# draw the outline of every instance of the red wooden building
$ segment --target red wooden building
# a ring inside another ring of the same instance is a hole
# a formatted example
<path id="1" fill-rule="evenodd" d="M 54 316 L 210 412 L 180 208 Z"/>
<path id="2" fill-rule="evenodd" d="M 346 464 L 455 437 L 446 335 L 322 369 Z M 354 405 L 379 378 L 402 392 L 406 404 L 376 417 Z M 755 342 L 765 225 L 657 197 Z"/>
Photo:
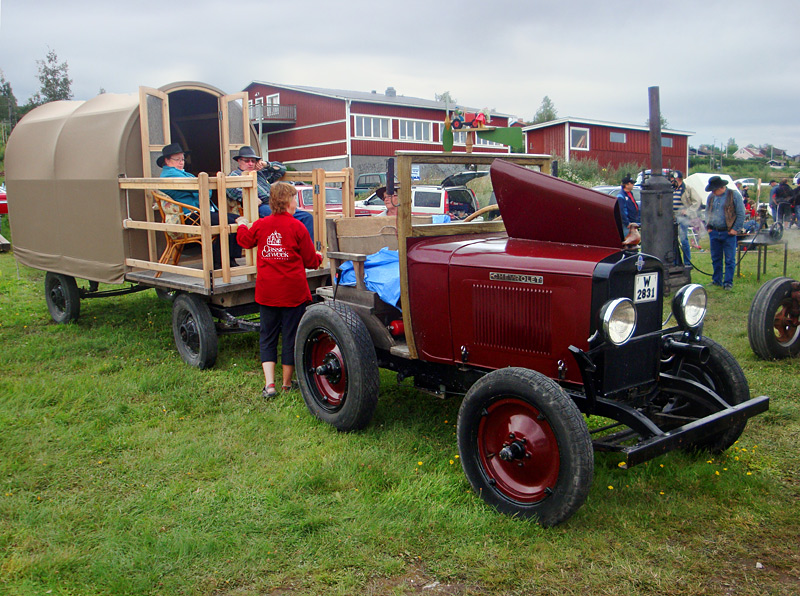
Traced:
<path id="1" fill-rule="evenodd" d="M 618 167 L 626 163 L 637 163 L 650 166 L 650 154 L 649 127 L 574 118 L 563 118 L 556 120 L 529 126 L 523 128 L 527 153 L 541 153 L 559 156 L 567 161 L 585 159 L 594 159 L 602 166 Z M 662 129 L 662 155 L 663 167 L 680 170 L 684 172 L 688 171 L 688 139 L 693 133 L 685 131 Z"/>
<path id="2" fill-rule="evenodd" d="M 398 95 L 392 86 L 385 93 L 348 91 L 254 81 L 244 89 L 249 95 L 251 120 L 259 134 L 264 157 L 307 170 L 316 167 L 334 170 L 352 166 L 357 174 L 385 170 L 386 158 L 393 155 L 396 150 L 442 151 L 442 128 L 448 106 L 442 102 Z M 477 138 L 473 152 L 508 152 L 506 146 Z M 508 127 L 510 115 L 492 114 L 490 125 Z M 457 132 L 455 136 L 454 152 L 465 151 L 465 132 Z M 475 109 L 461 108 L 468 112 Z"/>

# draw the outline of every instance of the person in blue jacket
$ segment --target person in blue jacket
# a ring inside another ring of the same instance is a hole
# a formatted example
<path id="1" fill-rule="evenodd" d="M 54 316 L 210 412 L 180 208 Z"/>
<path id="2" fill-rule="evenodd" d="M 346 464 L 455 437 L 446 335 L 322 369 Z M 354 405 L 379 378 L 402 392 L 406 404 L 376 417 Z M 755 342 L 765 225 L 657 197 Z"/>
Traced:
<path id="1" fill-rule="evenodd" d="M 162 155 L 157 158 L 156 165 L 162 169 L 160 176 L 166 178 L 172 177 L 179 178 L 197 178 L 192 174 L 185 171 L 186 155 L 191 152 L 183 149 L 179 143 L 172 143 L 165 146 L 162 150 Z M 176 201 L 199 208 L 199 195 L 198 191 L 162 189 L 162 191 Z M 236 235 L 232 233 L 229 237 L 229 245 L 230 265 L 234 267 L 238 265 L 234 259 L 241 257 L 242 251 L 236 239 Z M 221 255 L 218 243 L 214 243 L 213 249 L 214 263 L 214 268 L 218 269 L 221 265 Z M 219 225 L 219 213 L 213 203 L 210 206 L 210 225 Z M 227 213 L 228 223 L 235 224 L 239 214 Z M 184 208 L 184 212 L 188 215 L 195 213 Z"/>
<path id="2" fill-rule="evenodd" d="M 633 193 L 634 180 L 629 176 L 625 176 L 621 182 L 621 189 L 617 197 L 617 201 L 619 205 L 622 224 L 622 228 L 623 234 L 627 234 L 633 227 L 639 228 L 641 224 L 641 215 L 639 207 L 635 200 Z"/>

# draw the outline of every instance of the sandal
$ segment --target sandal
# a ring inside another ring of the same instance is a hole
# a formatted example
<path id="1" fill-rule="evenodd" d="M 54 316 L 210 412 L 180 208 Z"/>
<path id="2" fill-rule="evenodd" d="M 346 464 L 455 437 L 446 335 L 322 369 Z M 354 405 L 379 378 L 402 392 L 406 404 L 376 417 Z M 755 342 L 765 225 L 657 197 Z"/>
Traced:
<path id="1" fill-rule="evenodd" d="M 274 383 L 273 383 L 264 387 L 262 391 L 262 398 L 269 398 L 273 397 L 277 395 L 277 391 Z"/>
<path id="2" fill-rule="evenodd" d="M 282 385 L 282 392 L 286 392 L 298 389 L 299 387 L 298 382 L 293 380 L 290 385 Z"/>

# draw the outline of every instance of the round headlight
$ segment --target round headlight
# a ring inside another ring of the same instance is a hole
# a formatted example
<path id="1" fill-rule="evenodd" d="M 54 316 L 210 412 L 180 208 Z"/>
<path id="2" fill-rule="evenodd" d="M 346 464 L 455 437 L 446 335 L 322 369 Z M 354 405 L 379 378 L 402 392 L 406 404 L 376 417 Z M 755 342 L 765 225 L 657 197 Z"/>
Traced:
<path id="1" fill-rule="evenodd" d="M 637 315 L 636 310 L 631 300 L 627 298 L 617 298 L 605 304 L 602 308 L 600 312 L 601 323 L 604 336 L 607 340 L 616 345 L 620 345 L 626 343 L 632 336 L 636 327 Z"/>
<path id="2" fill-rule="evenodd" d="M 685 329 L 693 329 L 700 325 L 705 317 L 707 306 L 707 294 L 704 288 L 698 284 L 688 284 L 679 289 L 674 296 L 672 303 L 672 311 L 680 328 Z"/>

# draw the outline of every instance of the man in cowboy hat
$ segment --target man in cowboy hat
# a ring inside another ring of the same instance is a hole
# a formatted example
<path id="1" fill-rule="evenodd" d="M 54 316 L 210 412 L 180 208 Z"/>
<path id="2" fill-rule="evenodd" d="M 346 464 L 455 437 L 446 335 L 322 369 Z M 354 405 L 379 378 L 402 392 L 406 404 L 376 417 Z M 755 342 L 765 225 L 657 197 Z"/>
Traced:
<path id="1" fill-rule="evenodd" d="M 258 155 L 251 146 L 243 146 L 232 159 L 239 165 L 229 175 L 237 176 L 254 171 L 256 172 L 258 196 L 261 202 L 259 209 L 259 217 L 265 217 L 271 214 L 269 203 L 271 184 L 282 178 L 286 171 L 286 167 L 280 162 L 268 162 Z M 314 238 L 313 225 L 313 217 L 310 213 L 297 209 L 293 217 L 303 223 L 309 232 L 313 243 Z M 242 200 L 242 189 L 238 187 L 226 189 L 229 200 L 229 205 L 234 202 L 241 206 Z"/>
<path id="2" fill-rule="evenodd" d="M 172 143 L 162 148 L 162 155 L 157 158 L 156 163 L 158 167 L 162 168 L 160 177 L 168 178 L 172 177 L 179 178 L 197 178 L 192 174 L 185 171 L 186 155 L 191 152 L 183 149 L 178 143 Z M 161 191 L 176 201 L 199 208 L 199 195 L 197 191 L 181 190 L 169 190 L 165 189 Z M 241 248 L 236 240 L 236 236 L 232 233 L 229 237 L 229 253 L 231 261 L 231 266 L 237 266 L 235 259 L 242 256 Z M 219 213 L 213 203 L 210 206 L 210 225 L 219 225 Z M 213 252 L 214 256 L 214 269 L 219 268 L 221 264 L 220 248 L 215 243 Z M 237 214 L 228 213 L 227 218 L 230 224 L 236 223 Z M 184 208 L 184 213 L 193 217 L 193 211 Z"/>
<path id="3" fill-rule="evenodd" d="M 709 192 L 706 209 L 707 220 L 706 225 L 709 234 L 710 250 L 713 268 L 712 285 L 721 286 L 726 290 L 732 289 L 736 257 L 737 234 L 744 224 L 744 208 L 741 196 L 737 191 L 732 190 L 727 187 L 727 182 L 718 176 L 714 176 L 709 179 L 705 190 Z M 724 261 L 724 278 L 723 275 L 723 259 Z"/>

